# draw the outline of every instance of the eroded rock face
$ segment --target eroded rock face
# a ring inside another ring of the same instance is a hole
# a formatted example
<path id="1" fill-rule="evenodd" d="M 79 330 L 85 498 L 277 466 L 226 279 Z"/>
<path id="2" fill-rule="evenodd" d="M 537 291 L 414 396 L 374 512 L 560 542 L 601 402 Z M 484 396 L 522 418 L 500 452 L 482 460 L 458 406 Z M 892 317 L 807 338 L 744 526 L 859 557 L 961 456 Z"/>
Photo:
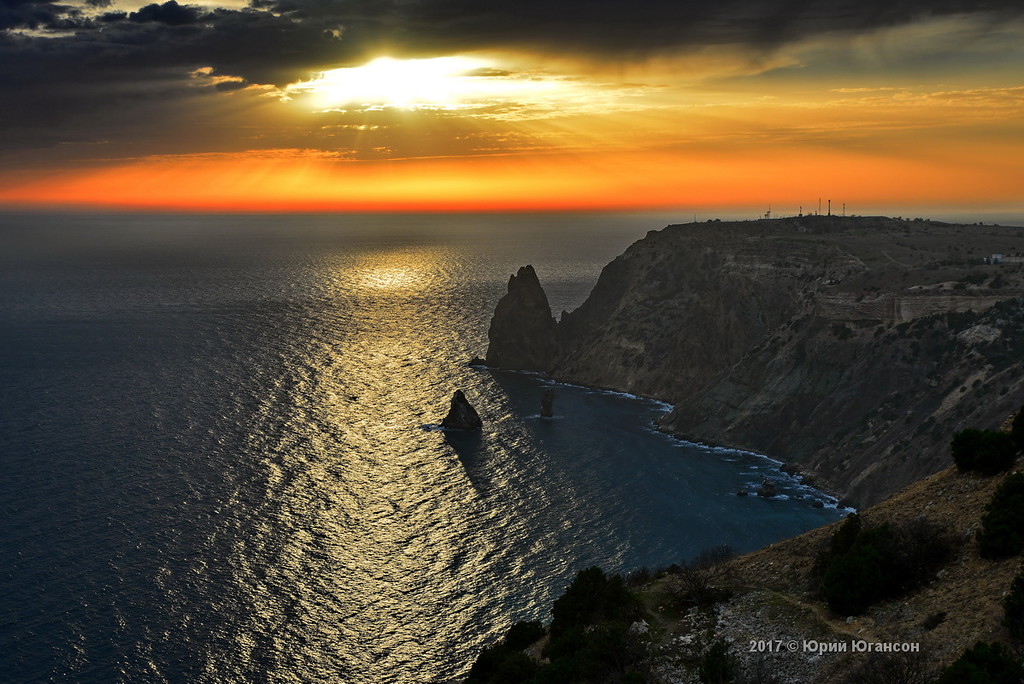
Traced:
<path id="1" fill-rule="evenodd" d="M 486 357 L 487 365 L 494 368 L 549 371 L 553 363 L 558 349 L 556 334 L 557 323 L 552 316 L 547 297 L 532 266 L 528 265 L 521 268 L 509 280 L 507 293 L 497 304 L 488 333 L 489 344 Z"/>
<path id="2" fill-rule="evenodd" d="M 471 430 L 480 429 L 482 426 L 482 421 L 478 414 L 471 404 L 467 400 L 462 390 L 456 390 L 451 400 L 450 410 L 442 422 L 443 427 L 451 429 Z"/>

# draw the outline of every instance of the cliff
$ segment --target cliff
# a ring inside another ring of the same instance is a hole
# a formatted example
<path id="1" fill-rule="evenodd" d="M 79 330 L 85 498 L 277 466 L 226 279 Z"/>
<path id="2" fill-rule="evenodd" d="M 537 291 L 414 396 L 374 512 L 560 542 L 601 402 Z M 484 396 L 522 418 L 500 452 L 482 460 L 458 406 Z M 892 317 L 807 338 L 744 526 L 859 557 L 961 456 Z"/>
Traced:
<path id="1" fill-rule="evenodd" d="M 555 323 L 542 322 L 547 305 L 532 269 L 514 276 L 491 324 L 489 365 L 547 371 L 556 379 L 642 394 L 671 402 L 676 407 L 660 421 L 663 428 L 691 439 L 752 449 L 797 465 L 857 505 L 868 505 L 948 464 L 948 443 L 953 433 L 965 426 L 993 427 L 1024 400 L 1024 275 L 1020 264 L 987 264 L 985 256 L 1024 253 L 1024 229 L 885 218 L 810 216 L 771 220 L 678 225 L 650 232 L 607 266 L 584 304 Z"/>

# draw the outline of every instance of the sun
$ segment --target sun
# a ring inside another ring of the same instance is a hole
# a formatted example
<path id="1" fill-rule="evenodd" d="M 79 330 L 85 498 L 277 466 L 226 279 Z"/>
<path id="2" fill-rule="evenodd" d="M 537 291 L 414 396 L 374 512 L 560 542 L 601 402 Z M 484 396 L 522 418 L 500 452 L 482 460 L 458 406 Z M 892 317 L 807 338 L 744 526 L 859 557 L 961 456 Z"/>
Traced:
<path id="1" fill-rule="evenodd" d="M 286 87 L 286 93 L 308 103 L 316 110 L 390 108 L 421 109 L 456 109 L 480 106 L 489 102 L 514 97 L 527 89 L 544 88 L 543 84 L 511 76 L 486 59 L 464 56 L 448 56 L 422 59 L 400 59 L 381 57 L 361 66 L 332 69 L 321 72 L 308 81 L 300 81 Z"/>

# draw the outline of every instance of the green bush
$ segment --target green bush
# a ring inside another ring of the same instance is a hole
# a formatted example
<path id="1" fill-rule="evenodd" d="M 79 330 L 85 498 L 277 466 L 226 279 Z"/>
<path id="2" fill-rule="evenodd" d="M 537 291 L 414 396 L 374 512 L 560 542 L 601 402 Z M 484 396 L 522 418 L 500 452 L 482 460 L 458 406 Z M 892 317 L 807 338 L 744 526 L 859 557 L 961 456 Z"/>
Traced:
<path id="1" fill-rule="evenodd" d="M 1018 450 L 1024 450 L 1024 405 L 1018 412 L 1012 424 L 1011 430 L 1011 434 Z"/>
<path id="2" fill-rule="evenodd" d="M 848 552 L 854 544 L 862 528 L 862 521 L 859 515 L 855 513 L 850 513 L 839 528 L 830 539 L 830 553 L 834 556 Z"/>
<path id="3" fill-rule="evenodd" d="M 529 622 L 516 622 L 507 632 L 503 642 L 506 647 L 515 650 L 523 650 L 543 637 L 545 631 L 539 620 Z"/>
<path id="4" fill-rule="evenodd" d="M 618 575 L 607 577 L 599 567 L 592 567 L 578 573 L 563 595 L 555 601 L 552 610 L 551 634 L 553 638 L 571 627 L 588 625 L 603 620 L 624 620 L 638 615 L 637 610 L 638 605 L 626 587 L 622 577 Z"/>
<path id="5" fill-rule="evenodd" d="M 1001 643 L 988 643 L 978 642 L 945 670 L 937 680 L 937 684 L 1021 684 L 1024 670 L 1019 660 L 1015 659 L 1009 649 Z"/>
<path id="6" fill-rule="evenodd" d="M 852 513 L 833 535 L 827 549 L 819 555 L 812 575 L 820 579 L 820 591 L 832 610 L 845 615 L 861 614 L 875 602 L 900 595 L 929 581 L 936 570 L 952 555 L 953 543 L 944 530 L 921 516 L 896 527 L 886 524 L 865 528 L 859 516 Z"/>
<path id="7" fill-rule="evenodd" d="M 1006 477 L 994 493 L 982 519 L 982 527 L 978 535 L 979 549 L 983 557 L 993 559 L 1004 558 L 1021 553 L 1024 548 L 1024 473 L 1016 472 Z"/>
<path id="8" fill-rule="evenodd" d="M 474 663 L 465 681 L 466 684 L 519 684 L 530 680 L 538 672 L 539 666 L 522 652 L 511 649 L 502 644 L 497 644 L 483 649 Z"/>
<path id="9" fill-rule="evenodd" d="M 835 531 L 830 539 L 828 547 L 819 551 L 810 573 L 812 582 L 820 590 L 822 580 L 833 560 L 843 554 L 849 551 L 861 529 L 862 522 L 858 514 L 852 512 L 845 519 L 840 527 Z"/>
<path id="10" fill-rule="evenodd" d="M 894 536 L 890 527 L 886 525 L 861 532 L 849 550 L 833 558 L 826 571 L 823 582 L 822 591 L 831 609 L 841 614 L 854 615 L 862 613 L 873 603 L 884 598 L 891 593 L 890 586 L 895 590 L 894 564 L 893 560 L 895 556 Z"/>
<path id="11" fill-rule="evenodd" d="M 1004 432 L 967 428 L 955 434 L 951 443 L 951 456 L 960 471 L 975 471 L 990 476 L 1006 470 L 1012 466 L 1016 457 L 1017 447 L 1012 436 Z"/>
<path id="12" fill-rule="evenodd" d="M 1004 601 L 1004 616 L 1003 623 L 1007 628 L 1013 638 L 1020 642 L 1024 642 L 1024 567 L 1023 565 L 1011 585 L 1010 591 Z"/>
<path id="13" fill-rule="evenodd" d="M 701 682 L 705 684 L 725 684 L 732 680 L 732 660 L 728 653 L 726 644 L 721 641 L 716 641 L 705 654 L 700 665 L 698 674 Z"/>

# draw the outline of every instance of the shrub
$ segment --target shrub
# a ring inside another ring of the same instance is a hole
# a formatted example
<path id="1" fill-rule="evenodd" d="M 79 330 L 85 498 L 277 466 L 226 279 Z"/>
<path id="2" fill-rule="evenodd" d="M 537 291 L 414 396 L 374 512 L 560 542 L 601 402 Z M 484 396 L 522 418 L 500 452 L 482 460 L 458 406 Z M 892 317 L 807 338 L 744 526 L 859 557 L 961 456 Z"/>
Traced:
<path id="1" fill-rule="evenodd" d="M 982 519 L 982 527 L 978 534 L 979 550 L 983 557 L 993 559 L 1008 557 L 1020 553 L 1024 548 L 1024 473 L 1018 472 L 1007 476 L 994 493 Z"/>
<path id="2" fill-rule="evenodd" d="M 945 670 L 937 680 L 937 684 L 1020 684 L 1024 671 L 1021 664 L 1003 644 L 978 642 Z"/>
<path id="3" fill-rule="evenodd" d="M 538 671 L 538 665 L 522 652 L 510 649 L 500 643 L 483 649 L 474 663 L 465 681 L 466 684 L 518 684 L 528 680 Z"/>
<path id="4" fill-rule="evenodd" d="M 951 443 L 951 455 L 959 470 L 964 471 L 974 471 L 989 475 L 993 475 L 1008 469 L 1012 466 L 1016 456 L 1017 448 L 1013 438 L 1010 434 L 996 431 L 968 428 L 955 434 Z"/>
<path id="5" fill-rule="evenodd" d="M 578 573 L 563 595 L 554 602 L 552 612 L 551 634 L 553 638 L 562 632 L 572 627 L 581 627 L 604 620 L 624 620 L 638 615 L 636 602 L 627 589 L 621 576 L 617 575 L 607 577 L 599 567 L 592 567 Z"/>
<path id="6" fill-rule="evenodd" d="M 936 569 L 948 560 L 954 548 L 951 538 L 942 528 L 920 516 L 898 527 L 886 524 L 864 529 L 860 517 L 852 514 L 834 534 L 827 550 L 819 554 L 813 573 L 820 578 L 820 591 L 832 610 L 847 615 L 860 614 L 877 601 L 898 596 L 929 581 Z"/>
<path id="7" fill-rule="evenodd" d="M 953 556 L 955 549 L 954 539 L 944 528 L 921 515 L 908 520 L 896 528 L 896 539 L 897 551 L 895 561 L 896 575 L 908 589 L 923 585 L 929 581 L 937 570 Z"/>
<path id="8" fill-rule="evenodd" d="M 506 647 L 515 650 L 523 650 L 543 637 L 545 632 L 544 628 L 539 621 L 535 621 L 525 622 L 521 621 L 513 624 L 506 634 L 503 642 Z"/>
<path id="9" fill-rule="evenodd" d="M 1018 412 L 1012 424 L 1011 430 L 1011 434 L 1018 450 L 1024 450 L 1024 405 Z"/>
<path id="10" fill-rule="evenodd" d="M 698 674 L 701 682 L 705 684 L 725 684 L 732 679 L 732 660 L 728 653 L 726 644 L 721 641 L 716 641 L 705 654 L 700 665 Z"/>
<path id="11" fill-rule="evenodd" d="M 629 625 L 641 615 L 638 601 L 626 588 L 620 575 L 607 576 L 597 566 L 578 573 L 563 595 L 555 601 L 552 611 L 551 638 L 542 655 L 550 660 L 542 666 L 523 653 L 523 649 L 542 637 L 545 631 L 539 622 L 520 622 L 511 627 L 501 643 L 485 648 L 479 655 L 466 680 L 467 684 L 561 684 L 568 682 L 638 681 L 636 667 L 645 655 L 643 638 L 629 633 Z"/>
<path id="12" fill-rule="evenodd" d="M 852 615 L 863 613 L 871 604 L 885 597 L 890 591 L 888 582 L 895 579 L 891 571 L 895 554 L 894 536 L 889 525 L 884 525 L 860 533 L 850 549 L 832 559 L 826 571 L 822 587 L 822 591 L 831 609 L 841 614 Z"/>
<path id="13" fill-rule="evenodd" d="M 927 659 L 921 652 L 916 653 L 896 653 L 878 654 L 865 660 L 846 675 L 842 682 L 846 684 L 931 684 L 934 680 L 934 675 L 930 670 Z"/>
<path id="14" fill-rule="evenodd" d="M 861 531 L 862 525 L 862 521 L 859 515 L 855 513 L 850 513 L 830 540 L 830 552 L 833 556 L 845 553 L 851 549 Z"/>
<path id="15" fill-rule="evenodd" d="M 691 601 L 701 607 L 712 605 L 729 597 L 729 592 L 718 585 L 729 580 L 725 564 L 735 556 L 733 549 L 726 544 L 704 550 L 681 568 L 670 586 L 676 599 L 682 601 Z"/>
<path id="16" fill-rule="evenodd" d="M 1012 582 L 1009 593 L 1004 601 L 1004 616 L 1003 623 L 1009 631 L 1012 637 L 1018 641 L 1024 641 L 1024 565 Z"/>
<path id="17" fill-rule="evenodd" d="M 629 634 L 629 625 L 642 615 L 639 602 L 627 589 L 621 575 L 606 576 L 597 566 L 578 573 L 563 595 L 556 600 L 552 609 L 553 620 L 550 629 L 551 638 L 542 655 L 550 659 L 550 665 L 543 667 L 535 678 L 537 682 L 592 681 L 600 680 L 611 673 L 625 675 L 642 656 L 641 638 Z"/>
<path id="18" fill-rule="evenodd" d="M 643 586 L 649 583 L 654 579 L 655 575 L 649 567 L 641 567 L 634 570 L 627 575 L 625 580 L 628 587 L 633 588 Z"/>

